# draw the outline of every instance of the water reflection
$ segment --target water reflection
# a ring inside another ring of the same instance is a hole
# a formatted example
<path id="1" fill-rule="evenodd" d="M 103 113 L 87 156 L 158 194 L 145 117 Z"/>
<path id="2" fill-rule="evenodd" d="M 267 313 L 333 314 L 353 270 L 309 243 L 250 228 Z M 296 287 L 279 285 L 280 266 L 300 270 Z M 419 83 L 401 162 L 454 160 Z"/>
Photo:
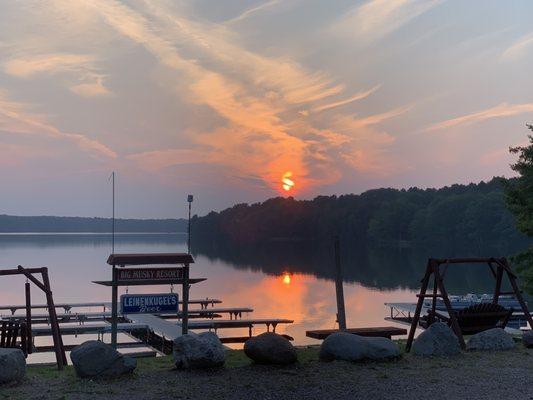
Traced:
<path id="1" fill-rule="evenodd" d="M 297 344 L 318 342 L 305 337 L 305 330 L 334 328 L 336 311 L 332 243 L 295 244 L 281 243 L 250 247 L 232 247 L 219 244 L 196 244 L 193 249 L 196 262 L 192 267 L 191 277 L 204 277 L 209 279 L 192 287 L 191 298 L 213 297 L 221 299 L 225 307 L 251 307 L 255 311 L 248 317 L 261 318 L 286 318 L 294 320 L 294 324 L 278 327 L 278 331 L 294 337 Z M 382 326 L 388 311 L 383 303 L 413 301 L 428 257 L 483 255 L 498 256 L 506 253 L 501 250 L 487 249 L 476 254 L 456 253 L 447 250 L 421 249 L 383 249 L 352 245 L 341 242 L 347 320 L 349 327 L 370 326 Z M 12 268 L 20 264 L 26 266 L 45 266 L 49 268 L 55 302 L 109 301 L 111 289 L 90 283 L 95 280 L 106 280 L 110 278 L 110 268 L 105 262 L 111 250 L 110 235 L 0 235 L 0 268 Z M 174 235 L 120 235 L 116 237 L 116 252 L 173 252 L 186 251 L 186 237 Z M 452 293 L 491 292 L 493 280 L 487 268 L 479 266 L 470 268 L 450 267 L 446 277 L 448 290 Z M 0 277 L 0 304 L 24 303 L 24 280 L 20 277 Z M 129 293 L 153 293 L 170 291 L 168 284 L 154 287 L 131 287 Z M 220 336 L 239 336 L 248 333 L 243 331 L 222 330 Z M 44 297 L 36 290 L 32 290 L 33 302 L 44 302 Z M 68 338 L 69 343 L 88 338 Z M 264 331 L 262 327 L 256 329 L 255 334 Z M 120 295 L 127 289 L 121 288 Z"/>

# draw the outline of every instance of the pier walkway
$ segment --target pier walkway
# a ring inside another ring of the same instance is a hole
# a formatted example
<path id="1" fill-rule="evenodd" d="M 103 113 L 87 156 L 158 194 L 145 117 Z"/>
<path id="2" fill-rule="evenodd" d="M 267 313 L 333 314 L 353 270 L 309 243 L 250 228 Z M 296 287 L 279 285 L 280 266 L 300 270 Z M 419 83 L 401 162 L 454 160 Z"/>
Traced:
<path id="1" fill-rule="evenodd" d="M 55 303 L 55 307 L 64 309 L 65 313 L 69 313 L 73 308 L 81 308 L 102 307 L 104 311 L 111 309 L 111 302 L 81 302 L 79 303 Z M 189 304 L 199 304 L 202 309 L 207 309 L 210 304 L 213 308 L 215 304 L 219 304 L 223 302 L 219 299 L 211 298 L 207 298 L 203 299 L 193 299 L 189 300 Z M 13 315 L 18 310 L 26 310 L 26 305 L 6 305 L 4 306 L 0 306 L 0 310 L 9 310 Z M 45 304 L 38 304 L 34 305 L 30 305 L 32 309 L 46 309 L 49 307 Z M 182 300 L 177 303 L 182 304 Z"/>

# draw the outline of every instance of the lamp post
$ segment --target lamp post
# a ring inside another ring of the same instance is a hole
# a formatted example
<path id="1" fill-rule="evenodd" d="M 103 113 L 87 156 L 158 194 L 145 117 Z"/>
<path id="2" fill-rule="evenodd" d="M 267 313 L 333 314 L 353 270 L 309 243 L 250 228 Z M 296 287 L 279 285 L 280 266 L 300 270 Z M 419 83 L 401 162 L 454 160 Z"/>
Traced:
<path id="1" fill-rule="evenodd" d="M 193 201 L 193 195 L 188 195 L 187 199 L 188 205 L 188 254 L 192 253 L 191 252 L 191 205 Z"/>

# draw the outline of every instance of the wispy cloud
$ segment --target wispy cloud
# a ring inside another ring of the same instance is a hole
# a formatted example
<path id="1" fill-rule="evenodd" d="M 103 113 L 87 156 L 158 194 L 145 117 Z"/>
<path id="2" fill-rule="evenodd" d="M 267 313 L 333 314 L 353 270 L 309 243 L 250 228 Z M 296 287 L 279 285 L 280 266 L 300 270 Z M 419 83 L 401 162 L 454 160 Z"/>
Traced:
<path id="1" fill-rule="evenodd" d="M 355 7 L 350 10 L 333 25 L 333 31 L 352 37 L 354 40 L 364 42 L 371 42 L 386 36 L 407 24 L 412 20 L 443 2 L 443 0 L 370 0 L 363 4 Z"/>
<path id="2" fill-rule="evenodd" d="M 505 50 L 502 54 L 502 59 L 507 61 L 519 59 L 520 58 L 527 54 L 528 51 L 533 51 L 533 33 L 531 33 L 521 37 Z"/>
<path id="3" fill-rule="evenodd" d="M 333 181 L 339 178 L 339 152 L 363 151 L 376 142 L 354 141 L 352 132 L 341 133 L 321 128 L 339 117 L 336 111 L 341 106 L 368 96 L 379 87 L 359 93 L 344 100 L 314 106 L 332 96 L 341 94 L 346 89 L 321 72 L 308 71 L 295 61 L 285 57 L 266 56 L 250 50 L 239 44 L 238 36 L 225 25 L 192 19 L 165 7 L 162 3 L 145 0 L 146 9 L 133 9 L 120 2 L 95 0 L 84 3 L 101 16 L 116 32 L 141 45 L 167 68 L 179 72 L 176 76 L 188 85 L 180 85 L 179 96 L 194 105 L 208 106 L 227 121 L 226 126 L 219 126 L 208 132 L 193 130 L 187 135 L 193 145 L 201 148 L 202 160 L 207 163 L 222 165 L 231 170 L 230 174 L 241 176 L 261 176 L 266 185 L 277 190 L 282 175 L 290 170 L 298 181 L 298 187 L 308 187 Z M 130 155 L 130 159 L 150 170 L 177 165 L 198 159 L 197 151 L 177 148 Z M 307 109 L 332 110 L 323 120 L 317 123 L 301 118 L 296 109 L 301 104 Z M 362 121 L 358 126 L 360 136 L 375 134 L 367 127 L 380 121 Z"/>
<path id="4" fill-rule="evenodd" d="M 41 116 L 33 114 L 28 110 L 28 105 L 9 100 L 5 92 L 0 91 L 0 130 L 9 134 L 27 134 L 44 136 L 67 141 L 74 143 L 81 149 L 86 152 L 97 157 L 116 158 L 117 154 L 107 146 L 98 141 L 78 133 L 65 132 L 57 128 L 49 123 Z"/>
<path id="5" fill-rule="evenodd" d="M 313 112 L 318 112 L 328 110 L 348 104 L 356 101 L 361 100 L 366 98 L 378 90 L 382 85 L 377 85 L 369 90 L 357 93 L 353 96 L 346 99 L 318 106 L 312 109 Z"/>
<path id="6" fill-rule="evenodd" d="M 494 107 L 473 113 L 440 122 L 429 126 L 425 131 L 435 131 L 463 125 L 468 125 L 496 118 L 503 118 L 521 114 L 533 112 L 533 103 L 517 104 L 512 104 L 502 103 Z"/>
<path id="7" fill-rule="evenodd" d="M 233 19 L 227 21 L 227 23 L 232 23 L 241 21 L 249 18 L 257 14 L 274 8 L 278 6 L 284 2 L 281 0 L 271 0 L 252 7 L 247 9 Z"/>
<path id="8" fill-rule="evenodd" d="M 4 70 L 7 74 L 21 78 L 28 79 L 40 74 L 45 74 L 56 75 L 63 74 L 73 78 L 69 80 L 69 89 L 75 93 L 82 96 L 89 97 L 109 95 L 110 91 L 103 85 L 104 75 L 99 73 L 95 65 L 95 57 L 90 55 L 57 53 L 34 55 L 9 59 L 4 65 Z"/>

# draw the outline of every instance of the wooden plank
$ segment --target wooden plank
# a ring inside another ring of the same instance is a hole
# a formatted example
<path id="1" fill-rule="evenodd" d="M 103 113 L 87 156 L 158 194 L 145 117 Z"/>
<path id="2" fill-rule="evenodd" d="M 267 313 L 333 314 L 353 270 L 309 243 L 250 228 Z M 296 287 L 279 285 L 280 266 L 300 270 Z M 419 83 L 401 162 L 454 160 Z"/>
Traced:
<path id="1" fill-rule="evenodd" d="M 80 308 L 101 307 L 110 308 L 112 304 L 108 301 L 104 302 L 94 302 L 72 303 L 55 303 L 55 308 L 63 308 L 67 310 L 74 308 Z M 213 305 L 222 303 L 222 301 L 218 299 L 204 298 L 206 299 L 197 299 L 189 300 L 189 304 Z M 27 305 L 3 305 L 5 306 L 0 306 L 0 310 L 15 310 L 25 309 Z M 37 304 L 30 307 L 33 309 L 46 309 L 49 307 L 45 304 Z"/>
<path id="2" fill-rule="evenodd" d="M 117 280 L 117 286 L 129 286 L 152 285 L 156 285 L 183 284 L 184 280 L 182 279 L 173 279 L 162 282 L 161 280 L 149 280 L 127 281 Z M 203 282 L 208 278 L 189 278 L 188 280 L 189 284 L 193 284 Z M 92 281 L 93 283 L 105 286 L 112 286 L 112 281 Z"/>
<path id="3" fill-rule="evenodd" d="M 184 253 L 144 253 L 142 254 L 111 254 L 106 262 L 110 265 L 122 266 L 131 265 L 143 265 L 166 264 L 190 264 L 194 263 L 194 259 L 190 254 Z"/>
<path id="4" fill-rule="evenodd" d="M 388 326 L 386 327 L 375 327 L 353 328 L 347 328 L 344 332 L 361 336 L 368 337 L 386 337 L 390 338 L 391 336 L 406 335 L 408 330 L 396 327 Z M 306 336 L 312 338 L 322 340 L 326 338 L 330 335 L 334 333 L 341 332 L 337 329 L 326 329 L 324 330 L 314 330 L 306 331 Z"/>

